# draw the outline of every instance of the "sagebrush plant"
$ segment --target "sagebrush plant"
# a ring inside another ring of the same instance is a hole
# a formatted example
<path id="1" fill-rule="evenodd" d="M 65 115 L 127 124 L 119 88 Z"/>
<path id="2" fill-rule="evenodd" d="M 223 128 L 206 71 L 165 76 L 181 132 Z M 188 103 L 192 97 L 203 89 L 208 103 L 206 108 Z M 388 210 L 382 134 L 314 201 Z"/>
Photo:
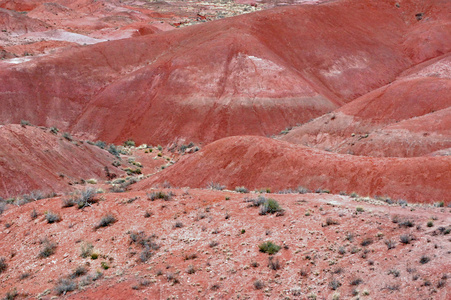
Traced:
<path id="1" fill-rule="evenodd" d="M 175 197 L 175 194 L 174 193 L 170 191 L 171 192 L 166 193 L 162 191 L 154 191 L 156 192 L 148 193 L 147 192 L 147 196 L 149 200 L 153 201 L 158 199 L 162 199 L 166 201 L 167 201 L 171 200 L 174 195 Z"/>
<path id="2" fill-rule="evenodd" d="M 219 183 L 215 182 L 212 182 L 208 183 L 207 187 L 208 189 L 217 190 L 224 190 L 225 188 L 225 186 Z"/>
<path id="3" fill-rule="evenodd" d="M 235 191 L 241 193 L 249 193 L 249 191 L 246 187 L 242 186 L 237 186 L 236 188 L 235 186 Z"/>
<path id="4" fill-rule="evenodd" d="M 56 250 L 57 244 L 47 238 L 41 240 L 41 243 L 42 247 L 40 251 L 39 256 L 41 258 L 46 258 L 54 254 Z"/>
<path id="5" fill-rule="evenodd" d="M 59 295 L 64 295 L 68 292 L 74 291 L 77 287 L 77 283 L 74 281 L 70 279 L 65 278 L 61 278 L 55 287 L 55 292 Z"/>
<path id="6" fill-rule="evenodd" d="M 82 244 L 80 250 L 81 250 L 81 254 L 79 255 L 83 258 L 86 258 L 91 256 L 93 253 L 94 248 L 92 244 L 88 242 Z"/>
<path id="7" fill-rule="evenodd" d="M 261 215 L 278 213 L 283 211 L 279 204 L 276 200 L 269 198 L 260 206 L 260 213 Z"/>
<path id="8" fill-rule="evenodd" d="M 73 278 L 79 277 L 85 275 L 88 271 L 86 267 L 82 265 L 81 265 L 77 267 L 76 268 L 73 272 L 71 276 Z"/>
<path id="9" fill-rule="evenodd" d="M 269 257 L 268 260 L 268 267 L 273 270 L 277 270 L 281 269 L 281 265 L 279 259 L 273 259 L 273 257 Z"/>
<path id="10" fill-rule="evenodd" d="M 267 253 L 271 255 L 277 253 L 281 248 L 281 246 L 279 246 L 270 241 L 267 241 L 259 245 L 259 250 L 262 252 Z"/>
<path id="11" fill-rule="evenodd" d="M 254 284 L 254 288 L 259 290 L 263 288 L 264 287 L 264 283 L 260 280 L 255 280 L 253 286 Z"/>
<path id="12" fill-rule="evenodd" d="M 8 266 L 6 262 L 6 258 L 2 257 L 0 257 L 0 274 L 4 272 L 4 270 L 5 272 Z"/>
<path id="13" fill-rule="evenodd" d="M 95 229 L 98 229 L 102 227 L 106 227 L 116 222 L 117 221 L 115 217 L 110 213 L 108 213 L 102 217 L 99 222 L 95 227 Z"/>
<path id="14" fill-rule="evenodd" d="M 61 221 L 61 219 L 60 215 L 51 211 L 47 211 L 45 214 L 45 219 L 46 219 L 48 223 L 53 223 Z"/>

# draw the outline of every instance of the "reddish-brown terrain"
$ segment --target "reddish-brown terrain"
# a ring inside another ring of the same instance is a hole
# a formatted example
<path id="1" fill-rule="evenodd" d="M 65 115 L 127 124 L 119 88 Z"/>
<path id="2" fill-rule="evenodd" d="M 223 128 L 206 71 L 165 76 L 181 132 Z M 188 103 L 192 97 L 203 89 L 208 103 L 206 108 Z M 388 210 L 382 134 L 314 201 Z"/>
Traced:
<path id="1" fill-rule="evenodd" d="M 81 180 L 96 179 L 107 179 L 105 166 L 113 174 L 120 175 L 125 173 L 112 165 L 117 158 L 106 151 L 89 144 L 64 138 L 61 133 L 52 133 L 46 128 L 40 128 L 32 126 L 8 125 L 0 127 L 0 196 L 6 199 L 28 193 L 34 190 L 38 190 L 45 193 L 56 192 L 54 193 L 65 192 L 70 189 L 70 185 Z"/>
<path id="2" fill-rule="evenodd" d="M 3 84 L 0 91 L 1 121 L 7 123 L 27 119 L 36 125 L 56 126 L 95 139 L 117 142 L 132 138 L 139 143 L 171 143 L 175 137 L 200 142 L 209 142 L 225 136 L 244 134 L 271 135 L 279 132 L 286 127 L 305 122 L 386 84 L 394 80 L 403 71 L 416 64 L 451 50 L 451 42 L 441 38 L 450 29 L 448 15 L 434 9 L 434 1 L 423 7 L 425 18 L 418 22 L 415 17 L 416 10 L 407 2 L 398 8 L 389 1 L 361 4 L 357 1 L 342 1 L 319 5 L 289 6 L 144 36 L 77 47 L 70 50 L 42 57 L 24 57 L 22 63 L 10 64 L 7 59 L 1 68 L 0 77 Z M 439 40 L 432 51 L 421 43 L 410 43 L 411 39 L 421 39 L 425 29 L 437 23 L 442 24 L 430 32 L 428 38 L 432 41 Z M 450 9 L 450 4 L 438 1 L 445 11 Z M 41 106 L 38 114 L 30 110 L 35 105 Z M 23 103 L 19 109 L 14 105 L 16 100 Z"/>
<path id="3" fill-rule="evenodd" d="M 0 299 L 372 299 L 450 299 L 451 253 L 451 2 L 447 0 L 338 0 L 334 1 L 232 0 L 181 1 L 113 0 L 0 0 Z M 272 255 L 260 250 L 267 240 L 277 245 Z"/>

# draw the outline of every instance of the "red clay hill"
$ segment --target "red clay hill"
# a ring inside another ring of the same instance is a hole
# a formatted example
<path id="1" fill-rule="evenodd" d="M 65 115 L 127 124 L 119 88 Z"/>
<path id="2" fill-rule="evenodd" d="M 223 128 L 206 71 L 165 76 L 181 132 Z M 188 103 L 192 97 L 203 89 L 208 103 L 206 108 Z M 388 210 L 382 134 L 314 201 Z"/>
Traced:
<path id="1" fill-rule="evenodd" d="M 451 120 L 450 116 L 451 96 L 451 77 L 450 73 L 451 63 L 451 56 L 447 54 L 418 65 L 400 75 L 394 82 L 369 93 L 345 105 L 331 113 L 320 117 L 306 124 L 297 127 L 281 138 L 282 140 L 330 151 L 358 155 L 412 157 L 426 155 L 439 150 L 451 147 Z"/>
<path id="2" fill-rule="evenodd" d="M 433 203 L 443 201 L 448 204 L 451 200 L 451 157 L 390 158 L 373 158 L 331 153 L 262 137 L 243 136 L 225 138 L 207 145 L 202 151 L 187 157 L 153 177 L 139 182 L 133 189 L 140 190 L 168 182 L 171 186 L 205 188 L 211 183 L 216 183 L 231 189 L 241 186 L 257 190 L 269 188 L 273 191 L 280 191 L 290 188 L 294 190 L 300 186 L 312 190 L 326 190 L 337 194 L 341 192 L 350 193 L 355 192 L 364 196 L 388 196 L 394 199 L 406 199 L 413 202 Z"/>
<path id="3" fill-rule="evenodd" d="M 111 165 L 117 158 L 106 151 L 90 144 L 71 140 L 70 135 L 63 137 L 61 133 L 56 132 L 52 133 L 46 128 L 40 128 L 32 126 L 8 125 L 0 127 L 0 196 L 6 199 L 29 193 L 34 190 L 38 191 L 42 194 L 67 192 L 72 189 L 69 184 L 93 178 L 107 180 L 105 166 L 110 174 L 122 175 L 124 172 Z"/>
<path id="4" fill-rule="evenodd" d="M 439 0 L 420 4 L 414 1 L 379 1 L 372 3 L 357 1 L 343 1 L 324 4 L 283 7 L 140 37 L 75 47 L 62 53 L 36 58 L 24 57 L 27 61 L 17 64 L 3 63 L 0 73 L 2 84 L 0 88 L 1 122 L 6 123 L 27 119 L 38 125 L 57 126 L 92 139 L 101 139 L 111 142 L 121 142 L 131 137 L 137 142 L 165 143 L 178 138 L 195 141 L 209 142 L 226 136 L 244 134 L 271 135 L 289 126 L 308 121 L 389 83 L 407 68 L 451 50 L 451 41 L 443 38 L 451 26 L 446 14 L 451 4 Z M 428 45 L 411 41 L 424 39 L 427 32 Z M 34 107 L 40 108 L 37 114 Z"/>

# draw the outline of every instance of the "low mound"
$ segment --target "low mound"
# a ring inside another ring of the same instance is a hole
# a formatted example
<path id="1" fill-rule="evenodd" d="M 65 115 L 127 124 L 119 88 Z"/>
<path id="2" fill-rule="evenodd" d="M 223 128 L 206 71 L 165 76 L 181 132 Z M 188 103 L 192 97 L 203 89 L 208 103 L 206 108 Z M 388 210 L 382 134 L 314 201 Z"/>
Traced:
<path id="1" fill-rule="evenodd" d="M 451 105 L 451 77 L 449 72 L 451 64 L 451 56 L 447 54 L 439 59 L 424 63 L 407 71 L 397 80 L 393 83 L 371 92 L 345 105 L 333 112 L 294 129 L 280 139 L 294 143 L 340 153 L 373 156 L 397 156 L 404 157 L 421 156 L 440 149 L 449 147 L 451 132 L 451 123 L 449 113 Z"/>
<path id="2" fill-rule="evenodd" d="M 256 189 L 268 187 L 275 191 L 303 186 L 313 190 L 320 188 L 329 190 L 335 193 L 342 191 L 349 192 L 356 192 L 362 195 L 386 195 L 396 199 L 402 198 L 412 202 L 424 202 L 451 201 L 451 172 L 451 157 L 391 158 L 374 158 L 335 154 L 312 149 L 266 138 L 246 136 L 225 138 L 208 145 L 200 152 L 188 157 L 157 175 L 137 184 L 135 189 L 140 190 L 167 181 L 174 186 L 205 187 L 211 182 L 216 182 L 233 189 L 237 186 L 244 186 L 250 189 Z"/>
<path id="3" fill-rule="evenodd" d="M 50 26 L 44 22 L 39 20 L 34 19 L 22 14 L 12 11 L 6 9 L 0 8 L 0 31 L 5 32 L 16 34 L 20 34 L 30 32 L 39 31 L 43 31 L 47 30 Z"/>
<path id="4" fill-rule="evenodd" d="M 98 178 L 105 179 L 106 175 L 105 166 L 111 173 L 122 174 L 122 171 L 112 166 L 115 157 L 98 147 L 79 142 L 72 142 L 61 136 L 50 133 L 47 129 L 43 129 L 31 126 L 22 127 L 18 125 L 0 126 L 0 197 L 7 198 L 28 193 L 34 190 L 39 190 L 43 192 L 63 192 L 70 189 L 68 183 L 82 179 Z"/>
<path id="5" fill-rule="evenodd" d="M 412 51 L 423 52 L 416 44 L 403 45 L 407 37 L 415 37 L 415 28 L 426 22 L 445 22 L 446 17 L 438 13 L 419 23 L 407 4 L 398 8 L 389 0 L 363 4 L 355 0 L 348 0 L 316 5 L 306 5 L 277 8 L 189 27 L 125 40 L 106 42 L 11 66 L 3 65 L 0 71 L 0 103 L 2 107 L 0 122 L 7 123 L 28 119 L 35 124 L 58 127 L 82 134 L 89 138 L 117 142 L 132 138 L 139 143 L 166 143 L 178 138 L 189 140 L 208 142 L 227 136 L 246 134 L 267 135 L 277 133 L 289 126 L 308 121 L 394 80 L 401 72 L 423 60 L 451 50 L 451 43 L 445 40 L 434 48 L 437 52 L 425 51 L 420 58 L 411 57 Z M 440 5 L 448 5 L 436 0 L 426 6 Z M 443 33 L 439 28 L 430 35 L 439 36 Z M 42 107 L 37 115 L 31 107 Z"/>

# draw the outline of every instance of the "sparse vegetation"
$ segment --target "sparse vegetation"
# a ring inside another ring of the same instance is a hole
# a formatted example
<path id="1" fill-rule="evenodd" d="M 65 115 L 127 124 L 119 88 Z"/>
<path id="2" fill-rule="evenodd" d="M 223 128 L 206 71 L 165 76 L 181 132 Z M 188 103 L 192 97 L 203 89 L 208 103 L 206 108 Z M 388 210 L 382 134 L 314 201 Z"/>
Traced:
<path id="1" fill-rule="evenodd" d="M 332 290 L 336 290 L 342 285 L 339 280 L 335 279 L 332 279 L 329 284 L 329 286 Z"/>
<path id="2" fill-rule="evenodd" d="M 326 221 L 325 225 L 322 226 L 340 225 L 339 224 L 339 222 L 335 220 L 330 217 L 329 217 L 325 219 L 327 220 Z"/>
<path id="3" fill-rule="evenodd" d="M 73 139 L 71 135 L 69 134 L 71 133 L 65 132 L 62 134 L 62 137 L 69 141 L 72 141 Z"/>
<path id="4" fill-rule="evenodd" d="M 30 216 L 32 220 L 36 219 L 39 215 L 38 211 L 34 208 L 33 209 L 30 213 Z"/>
<path id="5" fill-rule="evenodd" d="M 268 267 L 272 270 L 279 270 L 281 267 L 279 260 L 280 259 L 274 259 L 273 257 L 269 257 L 268 260 Z"/>
<path id="6" fill-rule="evenodd" d="M 87 243 L 83 243 L 81 247 L 81 253 L 80 255 L 83 259 L 84 258 L 90 257 L 93 253 L 94 248 L 92 244 L 88 242 Z"/>
<path id="7" fill-rule="evenodd" d="M 124 142 L 124 146 L 127 147 L 135 147 L 135 143 L 132 139 L 128 139 L 128 140 Z"/>
<path id="8" fill-rule="evenodd" d="M 260 209 L 259 213 L 260 215 L 273 214 L 277 213 L 278 214 L 283 214 L 283 210 L 284 211 L 280 206 L 279 203 L 275 200 L 270 198 L 258 197 L 260 198 L 264 198 L 264 202 L 259 205 Z M 260 200 L 261 199 L 257 200 L 260 201 Z"/>
<path id="9" fill-rule="evenodd" d="M 415 239 L 411 234 L 402 234 L 401 236 L 400 234 L 400 239 L 401 243 L 405 244 L 409 244 L 411 241 Z"/>
<path id="10" fill-rule="evenodd" d="M 8 266 L 6 262 L 6 259 L 4 257 L 0 257 L 0 274 L 4 272 L 4 270 L 5 272 Z"/>
<path id="11" fill-rule="evenodd" d="M 45 213 L 45 219 L 46 219 L 48 223 L 52 223 L 59 222 L 61 219 L 60 215 L 51 211 L 49 211 Z"/>
<path id="12" fill-rule="evenodd" d="M 427 255 L 422 255 L 419 262 L 422 264 L 425 264 L 429 262 L 430 261 L 430 257 L 426 256 Z"/>
<path id="13" fill-rule="evenodd" d="M 110 213 L 107 213 L 109 214 L 104 215 L 99 222 L 95 227 L 95 229 L 98 229 L 102 227 L 106 227 L 116 222 L 116 218 Z"/>
<path id="14" fill-rule="evenodd" d="M 157 192 L 147 193 L 147 196 L 149 200 L 153 201 L 158 199 L 162 199 L 166 201 L 167 201 L 171 200 L 174 195 L 175 197 L 175 194 L 171 192 L 167 193 L 160 191 Z"/>
<path id="15" fill-rule="evenodd" d="M 264 283 L 260 280 L 255 280 L 253 284 L 255 289 L 259 290 L 263 288 L 264 287 Z"/>
<path id="16" fill-rule="evenodd" d="M 396 243 L 395 241 L 390 239 L 386 239 L 384 242 L 386 245 L 388 249 L 388 250 L 393 249 L 396 247 Z"/>
<path id="17" fill-rule="evenodd" d="M 88 271 L 86 267 L 82 265 L 81 265 L 77 267 L 73 272 L 71 276 L 73 278 L 79 277 L 85 275 L 87 272 Z"/>
<path id="18" fill-rule="evenodd" d="M 54 254 L 56 250 L 57 245 L 55 242 L 48 240 L 50 239 L 44 238 L 46 239 L 41 240 L 41 243 L 42 247 L 40 251 L 39 256 L 41 258 L 46 258 Z"/>
<path id="19" fill-rule="evenodd" d="M 77 286 L 76 282 L 70 279 L 65 278 L 61 278 L 55 287 L 55 292 L 59 295 L 64 295 L 68 292 L 74 291 L 77 287 Z"/>
<path id="20" fill-rule="evenodd" d="M 270 241 L 267 241 L 259 245 L 259 250 L 262 252 L 267 253 L 271 255 L 277 253 L 281 248 L 281 246 L 279 246 Z"/>
<path id="21" fill-rule="evenodd" d="M 236 188 L 235 186 L 235 191 L 241 193 L 249 193 L 249 190 L 243 186 L 237 186 Z"/>
<path id="22" fill-rule="evenodd" d="M 207 185 L 207 189 L 218 190 L 224 190 L 225 188 L 225 186 L 220 184 L 220 183 L 215 182 L 211 182 Z"/>

